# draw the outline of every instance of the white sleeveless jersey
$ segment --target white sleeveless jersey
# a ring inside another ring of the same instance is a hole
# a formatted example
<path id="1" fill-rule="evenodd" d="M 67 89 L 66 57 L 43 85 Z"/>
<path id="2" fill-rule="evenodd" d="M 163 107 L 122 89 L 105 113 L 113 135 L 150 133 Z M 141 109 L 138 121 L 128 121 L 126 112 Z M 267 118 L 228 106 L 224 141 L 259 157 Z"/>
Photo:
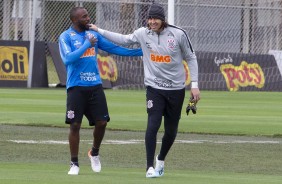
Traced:
<path id="1" fill-rule="evenodd" d="M 150 86 L 157 89 L 169 90 L 182 89 L 185 87 L 185 72 L 184 67 L 182 61 L 185 60 L 188 64 L 190 72 L 191 81 L 196 82 L 198 81 L 198 65 L 197 60 L 187 33 L 182 29 L 175 26 L 170 25 L 166 28 L 159 34 L 150 30 L 147 28 L 143 27 L 136 30 L 131 34 L 125 35 L 104 30 L 99 28 L 98 31 L 107 38 L 112 41 L 118 44 L 127 45 L 135 43 L 140 43 L 143 53 L 144 73 L 145 77 L 144 80 L 145 86 Z"/>

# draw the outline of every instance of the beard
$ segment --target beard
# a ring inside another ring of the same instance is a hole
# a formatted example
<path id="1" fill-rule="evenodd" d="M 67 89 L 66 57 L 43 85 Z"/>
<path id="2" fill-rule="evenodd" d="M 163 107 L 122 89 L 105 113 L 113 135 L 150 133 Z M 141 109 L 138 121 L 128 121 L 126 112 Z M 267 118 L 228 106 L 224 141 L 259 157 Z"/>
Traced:
<path id="1" fill-rule="evenodd" d="M 80 24 L 78 25 L 80 29 L 86 31 L 84 30 L 89 30 L 89 24 L 84 25 L 86 24 Z"/>
<path id="2" fill-rule="evenodd" d="M 85 27 L 85 30 L 89 30 L 90 25 L 88 24 L 87 24 L 83 27 Z"/>

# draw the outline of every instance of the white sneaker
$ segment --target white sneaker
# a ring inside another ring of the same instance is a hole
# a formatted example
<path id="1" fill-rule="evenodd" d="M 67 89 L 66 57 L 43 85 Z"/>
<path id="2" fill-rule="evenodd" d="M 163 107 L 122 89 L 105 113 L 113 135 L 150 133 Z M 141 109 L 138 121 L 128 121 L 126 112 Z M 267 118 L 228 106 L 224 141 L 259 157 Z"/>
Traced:
<path id="1" fill-rule="evenodd" d="M 156 177 L 156 173 L 154 168 L 153 167 L 149 167 L 149 168 L 146 173 L 146 178 L 152 178 Z"/>
<path id="2" fill-rule="evenodd" d="M 68 173 L 70 175 L 78 175 L 79 171 L 79 167 L 71 162 L 70 169 Z"/>
<path id="3" fill-rule="evenodd" d="M 156 177 L 160 177 L 164 175 L 164 161 L 158 160 L 158 154 L 156 157 L 156 164 L 155 169 L 156 173 Z"/>
<path id="4" fill-rule="evenodd" d="M 101 164 L 99 156 L 100 155 L 96 156 L 92 156 L 91 154 L 91 150 L 89 150 L 88 155 L 89 158 L 91 162 L 91 167 L 94 172 L 100 172 L 101 170 Z"/>

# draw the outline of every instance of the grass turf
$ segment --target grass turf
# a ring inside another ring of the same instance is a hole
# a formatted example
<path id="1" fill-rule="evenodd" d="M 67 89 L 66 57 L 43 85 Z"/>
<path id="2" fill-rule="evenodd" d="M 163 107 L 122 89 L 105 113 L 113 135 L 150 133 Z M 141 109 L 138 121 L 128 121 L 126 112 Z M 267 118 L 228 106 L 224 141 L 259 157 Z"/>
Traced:
<path id="1" fill-rule="evenodd" d="M 179 130 L 181 132 L 234 135 L 252 135 L 281 136 L 282 128 L 282 118 L 281 114 L 282 104 L 282 92 L 228 92 L 202 91 L 201 95 L 202 99 L 197 106 L 198 110 L 196 115 L 190 113 L 188 117 L 185 112 L 186 103 L 188 102 L 188 92 L 182 111 L 182 117 L 180 121 Z M 65 127 L 64 121 L 65 105 L 65 89 L 4 89 L 0 89 L 0 98 L 1 102 L 0 111 L 0 123 L 9 124 L 20 124 L 42 126 L 50 126 Z M 118 130 L 144 131 L 146 127 L 146 120 L 147 116 L 146 112 L 145 91 L 143 90 L 138 91 L 128 90 L 105 90 L 108 103 L 111 120 L 108 126 L 109 129 Z M 88 127 L 86 119 L 84 119 L 83 127 Z"/>
<path id="2" fill-rule="evenodd" d="M 69 149 L 67 144 L 42 144 L 15 143 L 10 140 L 44 141 L 53 140 L 67 142 L 68 127 L 64 124 L 65 100 L 65 89 L 14 89 L 0 88 L 0 137 L 1 155 L 0 184 L 27 183 L 44 183 L 48 184 L 65 183 L 128 183 L 165 183 L 221 184 L 243 183 L 250 184 L 281 183 L 281 168 L 282 162 L 280 158 L 282 148 L 281 144 L 282 121 L 281 112 L 282 106 L 281 102 L 282 94 L 278 92 L 222 92 L 202 91 L 202 99 L 198 105 L 198 111 L 196 115 L 191 114 L 187 117 L 184 110 L 184 106 L 177 139 L 189 141 L 194 140 L 202 142 L 197 144 L 175 143 L 167 158 L 165 177 L 149 180 L 145 178 L 145 149 L 144 144 L 129 144 L 117 145 L 107 144 L 107 140 L 144 140 L 144 131 L 146 127 L 145 91 L 117 90 L 105 90 L 111 118 L 101 151 L 103 170 L 100 174 L 92 174 L 86 154 L 91 145 L 91 130 L 84 120 L 81 135 L 80 159 L 81 169 L 81 176 L 73 177 L 67 175 L 69 159 Z M 125 131 L 112 131 L 114 130 L 127 130 Z M 160 134 L 158 140 L 162 139 Z M 259 141 L 255 143 L 251 141 Z"/>
<path id="3" fill-rule="evenodd" d="M 145 149 L 143 140 L 144 132 L 121 131 L 107 131 L 100 152 L 102 164 L 102 172 L 98 174 L 91 172 L 90 163 L 87 157 L 87 151 L 91 147 L 92 137 L 92 129 L 81 129 L 81 139 L 79 156 L 80 166 L 80 175 L 77 177 L 67 175 L 69 160 L 69 150 L 67 142 L 67 136 L 68 128 L 26 126 L 0 125 L 1 166 L 0 171 L 0 184 L 21 183 L 43 183 L 50 184 L 75 182 L 84 183 L 95 182 L 106 183 L 165 183 L 163 184 L 175 183 L 186 184 L 187 182 L 195 184 L 200 183 L 218 184 L 219 183 L 244 183 L 248 184 L 267 183 L 277 183 L 281 182 L 282 162 L 281 158 L 282 144 L 281 138 L 237 136 L 207 135 L 180 133 L 167 158 L 164 177 L 151 180 L 145 179 Z M 135 140 L 134 144 L 115 144 L 111 141 L 131 141 Z M 158 141 L 161 140 L 162 134 L 158 134 Z M 157 152 L 161 145 L 157 144 Z M 27 141 L 21 143 L 15 141 Z M 189 142 L 180 142 L 185 140 Z"/>
<path id="4" fill-rule="evenodd" d="M 70 176 L 66 175 L 63 165 L 53 164 L 16 164 L 17 168 L 13 165 L 4 163 L 0 169 L 1 174 L 0 177 L 1 184 L 39 184 L 37 183 L 46 184 L 65 184 L 74 183 L 87 184 L 92 183 L 115 184 L 142 184 L 146 183 L 151 184 L 169 184 L 174 183 L 181 184 L 185 184 L 189 183 L 194 184 L 239 184 L 237 183 L 244 184 L 280 184 L 281 182 L 282 176 L 272 176 L 251 174 L 239 173 L 221 173 L 213 172 L 209 173 L 185 171 L 181 170 L 175 170 L 168 173 L 163 178 L 145 179 L 143 170 L 139 169 L 117 168 L 105 168 L 102 173 L 97 174 L 93 173 L 89 170 L 87 172 L 83 172 L 78 176 Z"/>

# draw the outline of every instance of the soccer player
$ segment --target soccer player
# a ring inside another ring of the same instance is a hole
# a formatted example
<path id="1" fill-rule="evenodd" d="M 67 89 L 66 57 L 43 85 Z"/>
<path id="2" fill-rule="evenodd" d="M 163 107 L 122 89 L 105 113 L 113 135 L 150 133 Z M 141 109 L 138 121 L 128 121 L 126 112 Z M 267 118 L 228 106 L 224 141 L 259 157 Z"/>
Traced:
<path id="1" fill-rule="evenodd" d="M 101 29 L 96 26 L 91 24 L 90 29 L 97 31 L 110 40 L 116 43 L 126 45 L 136 43 L 140 43 L 143 53 L 144 72 L 145 76 L 144 81 L 146 88 L 146 94 L 148 121 L 145 137 L 146 154 L 147 160 L 146 177 L 150 178 L 163 176 L 164 172 L 164 161 L 177 135 L 179 121 L 181 115 L 181 111 L 185 95 L 185 73 L 182 60 L 187 61 L 190 71 L 191 81 L 191 96 L 196 104 L 200 99 L 200 91 L 198 87 L 198 65 L 195 53 L 186 31 L 178 27 L 168 24 L 165 20 L 164 8 L 158 4 L 152 4 L 149 10 L 147 20 L 147 27 L 142 27 L 136 30 L 132 34 L 124 35 Z M 157 134 L 162 122 L 162 117 L 164 117 L 164 134 L 161 147 L 159 154 L 155 157 L 156 144 Z M 154 168 L 154 158 L 156 158 L 156 164 Z"/>
<path id="2" fill-rule="evenodd" d="M 142 49 L 131 49 L 120 47 L 114 44 L 95 31 L 89 29 L 90 18 L 86 9 L 82 7 L 76 7 L 70 10 L 70 19 L 72 23 L 71 27 L 60 35 L 59 42 L 60 55 L 66 67 L 67 73 L 67 79 L 66 83 L 67 93 L 66 118 L 65 123 L 70 124 L 69 139 L 69 143 L 71 159 L 70 169 L 68 173 L 70 175 L 79 175 L 78 151 L 79 152 L 80 131 L 83 115 L 85 115 L 89 122 L 89 126 L 94 126 L 93 133 L 93 146 L 88 153 L 91 163 L 92 170 L 95 172 L 101 172 L 101 166 L 99 152 L 100 146 L 105 133 L 106 126 L 110 119 L 106 100 L 102 85 L 102 81 L 98 69 L 97 57 L 98 49 L 100 49 L 110 53 L 125 56 L 142 56 Z"/>

